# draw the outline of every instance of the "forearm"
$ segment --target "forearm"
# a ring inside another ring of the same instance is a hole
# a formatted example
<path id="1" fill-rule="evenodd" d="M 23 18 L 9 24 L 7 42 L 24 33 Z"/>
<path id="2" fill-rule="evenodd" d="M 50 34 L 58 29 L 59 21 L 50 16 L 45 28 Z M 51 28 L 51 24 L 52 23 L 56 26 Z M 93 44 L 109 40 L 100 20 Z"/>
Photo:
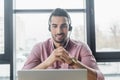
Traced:
<path id="1" fill-rule="evenodd" d="M 49 66 L 45 61 L 41 63 L 33 68 L 34 69 L 47 69 Z"/>
<path id="2" fill-rule="evenodd" d="M 80 62 L 78 62 L 72 66 L 74 69 L 83 68 L 83 69 L 87 69 L 88 74 L 87 77 L 88 75 L 88 80 L 97 80 L 97 74 L 96 70 L 89 67 Z"/>

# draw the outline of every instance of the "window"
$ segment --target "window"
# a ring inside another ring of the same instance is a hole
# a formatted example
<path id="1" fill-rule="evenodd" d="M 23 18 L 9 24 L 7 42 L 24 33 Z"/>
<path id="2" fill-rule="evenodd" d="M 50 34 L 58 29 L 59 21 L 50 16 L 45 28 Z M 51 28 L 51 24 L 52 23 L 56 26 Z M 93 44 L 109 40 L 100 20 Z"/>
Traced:
<path id="1" fill-rule="evenodd" d="M 118 8 L 119 5 L 117 0 L 110 0 L 112 1 L 107 0 L 103 1 L 105 0 L 97 0 L 97 1 L 95 0 L 95 8 L 94 6 L 95 10 L 95 33 L 96 31 L 95 37 L 95 41 L 93 42 L 97 41 L 96 42 L 94 46 L 94 52 L 97 54 L 95 54 L 97 59 L 100 60 L 107 61 L 111 61 L 112 58 L 112 61 L 116 61 L 120 60 L 120 45 L 119 41 L 120 37 L 120 29 L 119 25 L 120 26 L 119 22 L 120 20 L 120 15 L 119 17 L 120 10 Z"/>
<path id="2" fill-rule="evenodd" d="M 97 61 L 102 60 L 107 62 L 98 62 L 100 68 L 103 73 L 104 73 L 105 77 L 106 80 L 119 80 L 120 72 L 120 62 L 108 62 L 111 61 L 115 61 L 120 60 L 120 57 L 117 56 L 120 56 L 120 17 L 119 13 L 120 15 L 120 10 L 117 8 L 120 7 L 118 0 L 94 0 L 94 3 L 95 7 L 94 5 L 95 15 L 95 39 L 96 43 L 95 47 L 96 51 L 95 49 L 96 58 L 99 60 Z"/>
<path id="3" fill-rule="evenodd" d="M 0 65 L 0 80 L 10 80 L 9 75 L 10 77 L 10 65 L 8 64 L 4 64 Z"/>
<path id="4" fill-rule="evenodd" d="M 70 0 L 72 1 L 66 0 L 41 0 L 43 1 L 39 0 L 13 0 L 15 1 L 15 5 L 14 9 L 53 9 L 59 7 L 66 9 L 81 9 L 85 8 L 85 4 L 84 6 L 85 1 L 83 0 Z"/>
<path id="5" fill-rule="evenodd" d="M 11 30 L 13 30 L 12 21 L 12 19 L 13 21 L 12 16 L 13 18 L 12 13 L 13 15 L 12 10 L 12 0 L 0 0 L 0 80 L 12 80 L 13 78 L 13 33 L 12 35 L 13 31 Z"/>
<path id="6" fill-rule="evenodd" d="M 0 71 L 3 71 L 1 74 L 5 76 L 0 76 L 0 80 L 6 80 L 8 79 L 13 80 L 17 79 L 17 77 L 12 75 L 14 75 L 14 70 L 16 72 L 21 69 L 26 59 L 30 52 L 32 47 L 38 42 L 42 41 L 46 39 L 51 36 L 50 35 L 48 29 L 48 18 L 51 12 L 54 8 L 60 7 L 66 9 L 69 13 L 71 17 L 73 29 L 71 34 L 70 37 L 71 38 L 85 42 L 89 45 L 98 62 L 98 64 L 101 70 L 104 74 L 106 80 L 117 80 L 120 75 L 120 63 L 114 61 L 120 61 L 120 45 L 119 41 L 120 37 L 120 22 L 119 24 L 120 18 L 120 10 L 118 9 L 119 5 L 119 4 L 118 0 L 41 0 L 0 0 Z M 16 56 L 16 63 L 15 69 L 14 67 L 14 56 L 13 54 L 17 55 Z M 6 70 L 4 74 L 3 70 Z M 13 78 L 16 77 L 15 79 Z"/>
<path id="7" fill-rule="evenodd" d="M 120 62 L 98 62 L 99 67 L 101 71 L 104 75 L 105 76 L 105 80 L 119 80 L 120 76 Z"/>
<path id="8" fill-rule="evenodd" d="M 0 0 L 0 54 L 4 54 L 4 0 Z"/>
<path id="9" fill-rule="evenodd" d="M 44 13 L 34 14 L 30 14 L 26 13 L 28 14 L 17 14 L 15 15 L 16 21 L 16 26 L 15 24 L 16 28 L 16 53 L 17 51 L 16 56 L 17 58 L 21 58 L 20 57 L 24 59 L 22 60 L 21 60 L 23 63 L 23 65 L 25 60 L 27 56 L 28 55 L 35 44 L 41 41 L 43 41 L 51 37 L 51 35 L 48 29 L 48 21 L 50 13 Z M 84 30 L 85 32 L 84 27 L 84 15 L 83 13 L 79 14 L 81 13 L 77 14 L 79 13 L 72 13 L 70 14 L 71 16 L 73 21 L 72 23 L 74 27 L 73 26 L 72 35 L 71 33 L 70 37 L 75 39 L 84 41 L 85 40 L 84 37 L 85 36 L 84 32 L 85 34 Z M 80 37 L 76 37 L 75 35 L 82 36 Z M 20 67 L 20 66 L 21 65 L 17 66 Z M 29 21 L 28 19 L 29 17 Z M 75 21 L 76 20 L 78 21 Z M 82 34 L 84 35 L 81 35 Z"/>
<path id="10" fill-rule="evenodd" d="M 74 39 L 83 41 L 88 43 L 94 54 L 97 60 L 98 61 L 109 61 L 114 58 L 115 60 L 116 58 L 116 56 L 112 56 L 111 50 L 109 51 L 110 53 L 111 54 L 106 56 L 107 53 L 101 52 L 103 51 L 108 52 L 106 48 L 111 48 L 106 46 L 99 42 L 100 40 L 105 39 L 105 40 L 108 38 L 103 38 L 101 33 L 102 33 L 102 31 L 100 32 L 99 29 L 99 27 L 101 31 L 101 25 L 100 22 L 98 22 L 101 17 L 99 19 L 100 14 L 99 10 L 103 10 L 102 12 L 104 12 L 104 16 L 102 17 L 105 17 L 105 12 L 101 6 L 98 5 L 97 2 L 100 3 L 99 1 L 95 1 L 95 3 L 93 3 L 93 0 L 89 1 L 90 0 L 78 0 L 73 2 L 71 1 L 66 5 L 62 4 L 67 2 L 63 0 L 62 2 L 64 3 L 60 4 L 59 0 L 58 0 L 59 4 L 57 4 L 57 2 L 51 2 L 53 1 L 48 2 L 45 0 L 45 3 L 44 1 L 40 2 L 37 0 L 34 1 L 34 4 L 32 0 L 28 2 L 27 0 L 23 2 L 22 0 L 16 0 L 14 4 L 15 5 L 14 10 L 15 21 L 16 35 L 16 58 L 17 63 L 16 64 L 16 71 L 20 70 L 22 67 L 26 59 L 26 58 L 29 54 L 32 47 L 38 42 L 45 40 L 49 37 L 50 37 L 50 33 L 48 30 L 48 19 L 50 14 L 53 8 L 60 7 L 67 9 L 70 14 L 72 22 L 73 29 L 70 37 Z M 118 67 L 120 66 L 116 64 L 118 63 L 107 62 L 105 63 L 101 62 L 97 62 L 100 68 L 104 74 L 106 79 L 108 79 L 108 80 L 113 78 L 117 80 L 118 75 L 116 78 L 115 75 L 117 74 L 116 71 L 119 71 L 115 68 L 113 71 L 111 68 L 111 71 L 107 71 L 107 66 L 113 67 L 113 65 L 115 65 L 114 67 Z M 103 32 L 108 32 L 106 30 L 102 28 L 104 30 Z M 104 1 L 103 0 L 101 4 L 103 4 L 103 2 L 107 3 Z M 95 15 L 94 14 L 94 7 L 95 9 Z M 103 34 L 105 37 L 106 33 L 105 33 Z M 110 77 L 110 75 L 113 75 L 113 77 Z M 79 36 L 81 37 L 76 37 L 76 35 Z M 77 5 L 75 6 L 70 6 L 72 5 Z M 36 6 L 31 6 L 31 5 L 35 5 Z M 52 3 L 56 3 L 56 4 L 52 4 Z M 95 21 L 94 18 L 94 16 L 95 17 Z M 118 49 L 115 50 L 118 51 Z M 47 5 L 49 6 L 45 6 L 46 5 Z M 97 9 L 100 8 L 102 9 Z M 22 3 L 22 7 L 21 5 Z M 95 26 L 94 24 L 95 22 Z M 118 73 L 119 75 L 119 72 Z M 49 5 L 48 4 L 49 3 Z"/>
<path id="11" fill-rule="evenodd" d="M 120 6 L 118 0 L 97 0 L 97 1 L 95 0 L 95 20 L 96 36 L 96 51 L 120 51 L 120 17 L 119 13 L 120 15 L 120 10 L 117 8 Z"/>
<path id="12" fill-rule="evenodd" d="M 34 45 L 39 42 L 43 41 L 51 37 L 51 35 L 48 29 L 48 22 L 49 16 L 52 10 L 58 7 L 62 8 L 67 9 L 71 17 L 71 18 L 73 29 L 71 33 L 70 38 L 77 39 L 75 40 L 80 40 L 84 42 L 86 42 L 86 14 L 84 8 L 85 10 L 85 1 L 83 0 L 70 1 L 68 0 L 56 0 L 58 1 L 52 0 L 53 1 L 46 0 L 41 2 L 40 0 L 31 0 L 28 4 L 28 0 L 25 1 L 21 0 L 18 0 L 14 1 L 14 20 L 15 20 L 14 22 L 16 30 L 16 37 L 15 35 L 16 43 L 16 71 L 21 70 L 26 60 L 26 59 Z M 81 37 L 76 37 L 75 35 L 79 36 Z M 72 5 L 77 5 L 75 6 L 70 6 Z M 55 3 L 57 4 L 52 4 Z M 33 5 L 35 6 L 30 6 Z M 67 2 L 67 6 L 66 4 Z M 47 2 L 49 3 L 46 3 Z"/>

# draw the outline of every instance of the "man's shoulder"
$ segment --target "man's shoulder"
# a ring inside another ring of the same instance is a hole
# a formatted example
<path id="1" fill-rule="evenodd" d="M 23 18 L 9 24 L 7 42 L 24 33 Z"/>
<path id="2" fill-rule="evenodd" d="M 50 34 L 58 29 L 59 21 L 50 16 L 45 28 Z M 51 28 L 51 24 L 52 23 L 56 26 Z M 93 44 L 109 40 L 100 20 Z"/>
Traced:
<path id="1" fill-rule="evenodd" d="M 74 45 L 76 48 L 77 50 L 79 47 L 80 50 L 85 51 L 87 51 L 90 55 L 91 53 L 91 51 L 87 43 L 80 41 L 75 40 L 71 40 L 71 45 Z M 85 55 L 85 54 L 84 53 L 84 55 Z"/>
<path id="2" fill-rule="evenodd" d="M 35 44 L 35 46 L 40 46 L 38 47 L 42 46 L 46 46 L 51 44 L 52 42 L 51 43 L 51 38 L 47 38 L 49 39 L 42 41 Z"/>
<path id="3" fill-rule="evenodd" d="M 85 45 L 85 43 L 81 41 L 72 39 L 71 38 L 70 43 L 73 45 L 80 46 Z"/>

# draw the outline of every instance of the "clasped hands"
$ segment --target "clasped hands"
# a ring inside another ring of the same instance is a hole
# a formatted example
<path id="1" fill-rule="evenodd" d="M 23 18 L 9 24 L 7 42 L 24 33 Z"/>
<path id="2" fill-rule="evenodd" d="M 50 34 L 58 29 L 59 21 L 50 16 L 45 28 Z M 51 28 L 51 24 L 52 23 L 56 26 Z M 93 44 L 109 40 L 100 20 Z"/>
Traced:
<path id="1" fill-rule="evenodd" d="M 54 62 L 59 61 L 63 63 L 67 63 L 68 64 L 72 63 L 71 57 L 68 52 L 69 51 L 66 51 L 62 46 L 56 49 L 54 49 L 54 50 L 50 55 L 45 61 L 45 62 L 47 66 L 51 66 Z"/>

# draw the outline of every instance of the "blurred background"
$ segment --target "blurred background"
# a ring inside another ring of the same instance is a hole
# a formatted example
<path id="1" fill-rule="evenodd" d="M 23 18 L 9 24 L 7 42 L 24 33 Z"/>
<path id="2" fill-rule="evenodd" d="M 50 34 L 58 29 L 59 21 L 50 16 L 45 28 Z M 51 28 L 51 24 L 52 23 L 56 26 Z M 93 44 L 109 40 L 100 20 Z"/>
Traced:
<path id="1" fill-rule="evenodd" d="M 100 69 L 103 73 L 105 77 L 105 80 L 119 80 L 120 78 L 120 15 L 120 11 L 118 8 L 120 7 L 119 2 L 119 0 L 0 0 L 0 80 L 17 80 L 17 72 L 19 69 L 20 71 L 23 66 L 34 45 L 39 42 L 46 40 L 46 39 L 51 37 L 50 33 L 48 30 L 48 22 L 49 16 L 52 10 L 56 8 L 63 8 L 67 10 L 71 17 L 73 29 L 70 38 L 87 43 L 91 49 L 97 61 L 97 63 Z"/>

